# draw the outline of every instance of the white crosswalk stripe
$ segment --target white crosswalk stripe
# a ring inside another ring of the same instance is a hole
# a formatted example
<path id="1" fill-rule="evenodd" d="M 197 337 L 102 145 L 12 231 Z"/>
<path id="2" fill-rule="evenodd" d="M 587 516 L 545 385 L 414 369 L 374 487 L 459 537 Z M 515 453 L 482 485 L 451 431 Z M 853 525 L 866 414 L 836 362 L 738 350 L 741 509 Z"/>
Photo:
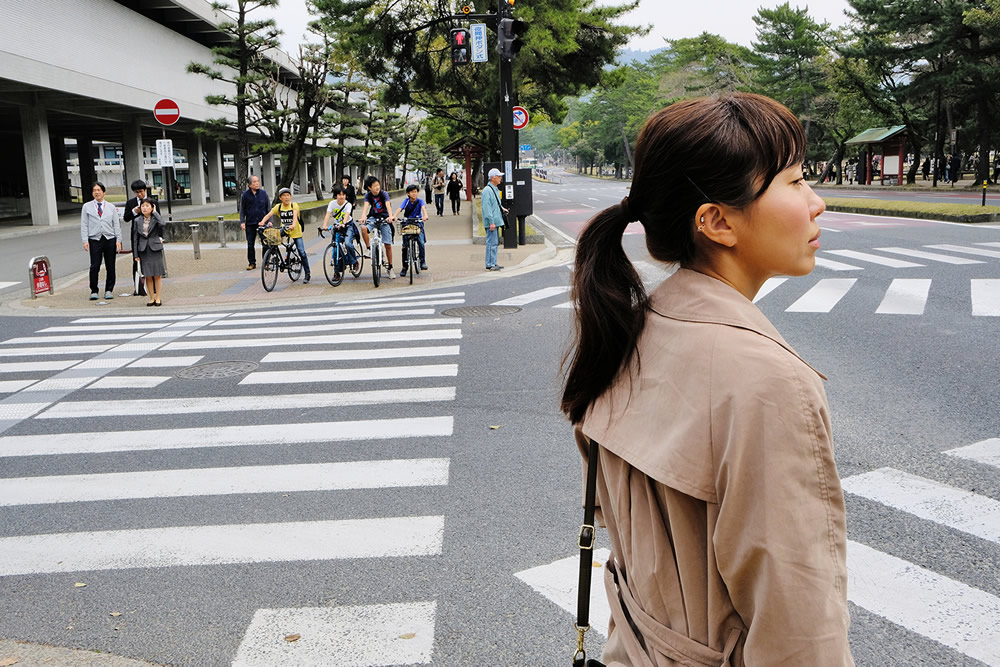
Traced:
<path id="1" fill-rule="evenodd" d="M 770 278 L 763 284 L 758 292 L 753 299 L 754 303 L 759 301 L 786 282 L 789 278 L 782 277 L 777 278 Z"/>
<path id="2" fill-rule="evenodd" d="M 851 250 L 828 250 L 823 252 L 861 261 L 895 268 L 911 268 L 920 267 L 924 265 L 886 257 L 883 257 L 869 253 Z"/>
<path id="3" fill-rule="evenodd" d="M 992 279 L 971 280 L 972 315 L 976 316 L 1000 316 L 1000 280 Z"/>
<path id="4" fill-rule="evenodd" d="M 439 315 L 442 309 L 466 302 L 462 292 L 386 297 L 319 308 L 288 308 L 231 314 L 81 318 L 0 344 L 0 461 L 29 461 L 51 456 L 73 456 L 87 472 L 0 478 L 0 507 L 59 512 L 70 503 L 100 519 L 109 502 L 161 503 L 212 497 L 293 493 L 360 494 L 441 489 L 449 484 L 452 462 L 437 452 L 455 430 L 453 411 L 459 365 L 460 354 L 463 320 Z M 418 515 L 351 518 L 291 516 L 276 522 L 177 525 L 152 522 L 104 530 L 92 519 L 85 530 L 0 536 L 0 577 L 75 572 L 351 559 L 362 570 L 366 559 L 398 559 L 404 570 L 410 558 L 442 554 L 447 516 L 431 509 Z M 429 663 L 433 655 L 437 604 L 423 598 L 411 601 L 371 599 L 371 604 L 338 607 L 259 609 L 250 620 L 233 665 L 334 664 L 367 666 Z M 231 395 L 188 395 L 189 381 L 173 375 L 173 371 L 226 358 L 233 348 L 264 366 L 227 385 Z M 106 471 L 86 464 L 95 455 L 151 453 L 175 465 L 145 469 L 137 457 L 124 469 Z M 327 460 L 267 462 L 258 459 L 308 445 Z M 286 392 L 265 389 L 276 384 L 333 383 L 343 384 L 343 390 Z M 204 465 L 197 449 L 231 450 L 224 467 Z M 291 622 L 304 634 L 301 642 L 274 641 L 274 628 Z M 127 429 L 130 416 L 155 417 L 157 428 Z M 383 418 L 352 419 L 359 408 L 382 410 Z M 11 431 L 11 426 L 26 419 L 50 429 Z M 230 426 L 233 416 L 253 413 L 254 421 Z M 88 390 L 118 391 L 113 401 Z M 406 443 L 405 459 L 394 452 L 400 443 Z M 355 412 L 337 419 L 340 408 Z M 371 452 L 358 461 L 357 451 Z M 260 414 L 274 417 L 261 424 Z"/>
<path id="5" fill-rule="evenodd" d="M 855 284 L 856 279 L 822 279 L 787 309 L 786 312 L 816 313 L 829 313 Z"/>
<path id="6" fill-rule="evenodd" d="M 937 245 L 928 245 L 924 247 L 933 249 L 942 250 L 958 253 L 995 258 L 1000 258 L 1000 250 L 991 250 L 983 248 L 979 248 L 947 244 L 939 244 Z"/>
<path id="7" fill-rule="evenodd" d="M 902 314 L 919 315 L 923 314 L 931 285 L 931 279 L 894 279 L 886 293 L 884 298 L 876 311 L 879 314 Z"/>
<path id="8" fill-rule="evenodd" d="M 817 267 L 824 268 L 835 271 L 842 271 L 863 270 L 863 267 L 860 267 L 832 260 L 822 257 L 815 257 L 815 263 Z"/>
<path id="9" fill-rule="evenodd" d="M 879 251 L 907 256 L 950 264 L 958 265 L 979 264 L 983 263 L 982 261 L 936 253 L 932 253 L 920 250 L 894 247 L 883 247 L 875 249 Z"/>
<path id="10" fill-rule="evenodd" d="M 563 294 L 571 289 L 570 286 L 554 286 L 541 289 L 517 296 L 501 300 L 493 303 L 492 305 L 499 306 L 522 306 L 544 299 Z"/>

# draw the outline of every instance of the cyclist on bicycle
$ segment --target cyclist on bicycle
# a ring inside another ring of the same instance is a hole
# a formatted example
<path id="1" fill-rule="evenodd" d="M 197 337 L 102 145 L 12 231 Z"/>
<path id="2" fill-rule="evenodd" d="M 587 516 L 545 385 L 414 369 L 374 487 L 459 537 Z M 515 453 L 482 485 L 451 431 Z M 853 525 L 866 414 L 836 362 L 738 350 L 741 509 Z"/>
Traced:
<path id="1" fill-rule="evenodd" d="M 419 251 L 420 270 L 427 271 L 425 247 L 425 237 L 424 224 L 428 219 L 425 202 L 418 197 L 419 190 L 418 186 L 411 184 L 406 189 L 407 197 L 399 209 L 399 213 L 405 219 L 421 218 L 417 223 L 420 228 L 420 233 L 417 240 Z M 407 249 L 405 243 L 402 248 L 403 256 L 400 277 L 405 277 L 407 269 Z"/>
<path id="2" fill-rule="evenodd" d="M 323 228 L 331 229 L 330 221 L 332 216 L 334 224 L 345 224 L 344 241 L 346 249 L 345 261 L 348 266 L 353 266 L 356 271 L 357 258 L 355 254 L 353 239 L 361 234 L 352 218 L 352 205 L 347 199 L 346 190 L 341 186 L 334 186 L 333 191 L 335 199 L 329 203 L 323 222 Z"/>
<path id="3" fill-rule="evenodd" d="M 270 217 L 277 215 L 283 230 L 287 229 L 286 234 L 293 240 L 301 258 L 305 274 L 303 284 L 309 284 L 311 277 L 310 268 L 302 237 L 303 233 L 300 217 L 300 209 L 297 203 L 292 202 L 292 194 L 290 188 L 281 188 L 278 193 L 280 203 L 272 208 L 261 221 L 260 226 L 271 226 Z"/>
<path id="4" fill-rule="evenodd" d="M 388 193 L 382 190 L 379 180 L 373 176 L 368 176 L 365 181 L 365 185 L 367 192 L 364 199 L 362 218 L 366 223 L 360 228 L 366 247 L 370 247 L 369 238 L 369 233 L 376 228 L 381 228 L 380 232 L 382 241 L 384 245 L 388 262 L 388 278 L 393 280 L 392 265 L 392 244 L 393 228 L 391 224 L 379 224 L 385 221 L 390 223 L 395 222 L 396 218 L 392 213 L 391 201 Z"/>

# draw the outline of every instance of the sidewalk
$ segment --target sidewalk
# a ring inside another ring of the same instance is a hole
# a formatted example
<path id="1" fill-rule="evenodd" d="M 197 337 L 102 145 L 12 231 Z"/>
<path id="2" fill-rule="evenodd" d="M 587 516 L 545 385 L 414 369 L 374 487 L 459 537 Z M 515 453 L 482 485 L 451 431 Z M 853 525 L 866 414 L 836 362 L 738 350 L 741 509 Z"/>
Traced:
<path id="1" fill-rule="evenodd" d="M 227 248 L 221 248 L 217 242 L 201 243 L 201 259 L 194 259 L 192 244 L 165 243 L 168 277 L 163 280 L 162 293 L 163 307 L 155 311 L 158 316 L 175 307 L 186 309 L 273 305 L 279 303 L 309 303 L 377 297 L 501 277 L 517 267 L 528 267 L 555 256 L 555 247 L 549 243 L 525 245 L 508 251 L 501 246 L 498 255 L 500 263 L 506 267 L 503 272 L 485 272 L 485 247 L 473 243 L 473 207 L 466 203 L 457 217 L 448 210 L 440 217 L 432 212 L 426 225 L 428 271 L 421 271 L 410 286 L 409 278 L 398 278 L 402 252 L 398 233 L 393 245 L 394 281 L 383 274 L 380 288 L 373 287 L 370 263 L 366 261 L 362 274 L 356 279 L 348 273 L 341 285 L 335 288 L 327 283 L 322 265 L 322 253 L 330 240 L 317 237 L 315 224 L 306 223 L 304 238 L 312 273 L 310 285 L 291 281 L 286 273 L 279 273 L 275 290 L 267 293 L 261 284 L 261 247 L 256 245 L 257 270 L 247 271 L 246 242 L 229 242 Z M 88 301 L 87 271 L 55 282 L 55 295 L 43 294 L 36 299 L 26 298 L 26 289 L 5 304 L 8 313 L 28 314 L 54 311 L 133 311 L 146 308 L 147 297 L 132 297 L 132 255 L 120 255 L 117 262 L 118 283 L 113 301 Z M 100 283 L 103 288 L 103 271 Z"/>

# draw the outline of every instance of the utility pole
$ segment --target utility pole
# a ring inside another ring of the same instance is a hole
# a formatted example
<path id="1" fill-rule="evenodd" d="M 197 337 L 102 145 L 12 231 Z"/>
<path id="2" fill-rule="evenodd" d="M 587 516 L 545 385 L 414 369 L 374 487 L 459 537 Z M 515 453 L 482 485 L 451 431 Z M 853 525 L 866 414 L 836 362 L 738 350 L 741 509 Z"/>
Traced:
<path id="1" fill-rule="evenodd" d="M 517 167 L 518 150 L 516 133 L 513 127 L 513 110 L 515 97 L 512 72 L 514 53 L 510 50 L 515 38 L 511 2 L 499 0 L 497 11 L 497 27 L 500 93 L 501 157 L 501 169 L 504 173 L 503 187 L 504 193 L 503 204 L 509 211 L 503 237 L 505 249 L 516 249 L 518 245 L 517 224 L 514 190 L 514 171 Z"/>

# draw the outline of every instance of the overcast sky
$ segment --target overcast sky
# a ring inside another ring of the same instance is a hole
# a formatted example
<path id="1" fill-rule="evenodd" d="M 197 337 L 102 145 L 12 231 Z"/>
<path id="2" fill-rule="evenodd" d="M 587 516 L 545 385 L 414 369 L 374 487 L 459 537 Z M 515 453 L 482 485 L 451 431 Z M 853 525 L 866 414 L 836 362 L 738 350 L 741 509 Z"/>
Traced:
<path id="1" fill-rule="evenodd" d="M 650 24 L 653 28 L 648 36 L 635 39 L 629 44 L 631 49 L 650 50 L 661 47 L 665 38 L 692 37 L 706 31 L 721 35 L 728 40 L 748 46 L 755 38 L 756 26 L 751 18 L 760 6 L 773 7 L 783 3 L 778 0 L 765 0 L 761 2 L 749 0 L 641 0 L 639 8 L 627 17 L 627 22 L 633 25 Z M 295 54 L 309 18 L 304 0 L 280 0 L 280 9 L 274 14 L 279 26 L 283 30 L 282 45 L 287 52 Z M 791 0 L 792 7 L 807 7 L 812 18 L 820 22 L 827 21 L 833 26 L 843 25 L 847 21 L 843 11 L 848 8 L 847 0 L 814 0 L 807 2 Z"/>

